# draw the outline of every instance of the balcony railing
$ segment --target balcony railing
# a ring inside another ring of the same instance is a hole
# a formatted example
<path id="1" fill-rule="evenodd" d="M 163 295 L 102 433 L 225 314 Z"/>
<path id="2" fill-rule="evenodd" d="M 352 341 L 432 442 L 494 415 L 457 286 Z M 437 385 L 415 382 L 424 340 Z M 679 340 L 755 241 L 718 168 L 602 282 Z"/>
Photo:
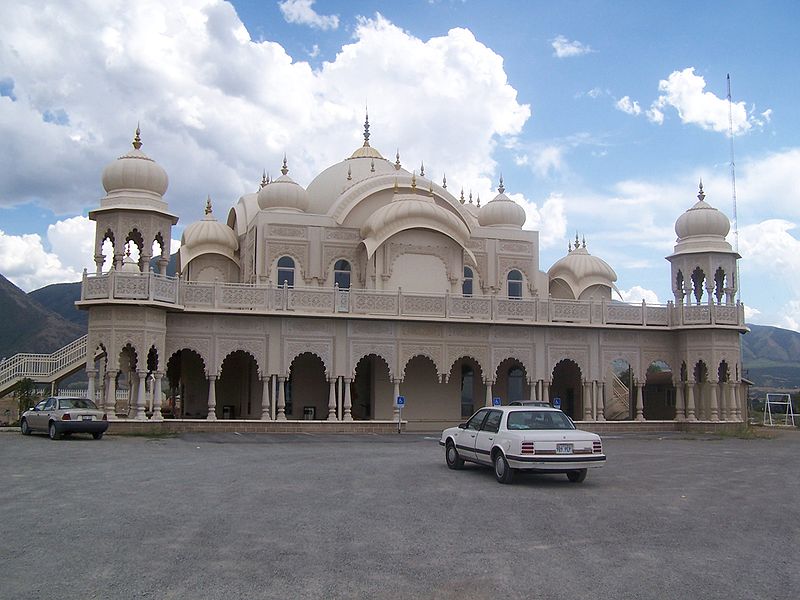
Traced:
<path id="1" fill-rule="evenodd" d="M 100 275 L 84 275 L 81 300 L 86 302 L 100 300 L 173 305 L 177 310 L 235 312 L 239 313 L 399 317 L 491 322 L 515 322 L 545 324 L 615 325 L 668 329 L 676 327 L 720 325 L 744 327 L 744 307 L 739 303 L 732 305 L 711 304 L 684 306 L 670 302 L 665 305 L 630 304 L 605 300 L 594 301 L 533 298 L 512 299 L 496 296 L 469 296 L 378 291 L 361 289 L 341 290 L 337 288 L 293 288 L 262 285 L 212 282 L 191 282 L 155 274 L 121 273 L 112 272 Z"/>

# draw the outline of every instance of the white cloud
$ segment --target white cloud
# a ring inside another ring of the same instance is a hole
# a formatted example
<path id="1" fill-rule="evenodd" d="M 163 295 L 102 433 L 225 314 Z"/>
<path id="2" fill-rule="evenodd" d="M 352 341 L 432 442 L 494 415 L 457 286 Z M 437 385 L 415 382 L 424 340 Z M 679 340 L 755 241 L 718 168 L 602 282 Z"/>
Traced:
<path id="1" fill-rule="evenodd" d="M 64 265 L 56 254 L 45 250 L 41 237 L 37 234 L 9 235 L 0 230 L 0 271 L 7 279 L 26 292 L 53 283 L 69 281 L 78 281 L 81 276 L 81 272 Z"/>
<path id="2" fill-rule="evenodd" d="M 649 121 L 659 125 L 663 124 L 665 116 L 663 112 L 658 107 L 652 106 L 645 113 Z"/>
<path id="3" fill-rule="evenodd" d="M 620 295 L 625 302 L 636 303 L 640 303 L 644 300 L 649 305 L 661 304 L 661 303 L 656 292 L 639 286 L 634 286 L 627 290 L 619 289 Z"/>
<path id="4" fill-rule="evenodd" d="M 336 15 L 321 15 L 316 12 L 313 7 L 315 0 L 286 0 L 277 3 L 285 19 L 288 23 L 307 25 L 313 28 L 324 30 L 333 29 L 337 29 L 339 25 L 339 17 Z"/>
<path id="5" fill-rule="evenodd" d="M 554 51 L 554 55 L 558 58 L 563 58 L 583 55 L 588 53 L 595 52 L 592 48 L 576 40 L 571 41 L 563 35 L 559 35 L 550 42 Z"/>
<path id="6" fill-rule="evenodd" d="M 719 97 L 709 91 L 705 91 L 706 83 L 704 77 L 695 74 L 693 66 L 680 71 L 673 71 L 667 79 L 659 81 L 659 91 L 663 93 L 652 103 L 650 116 L 652 121 L 659 123 L 663 120 L 663 109 L 668 106 L 676 109 L 682 122 L 686 124 L 695 124 L 704 129 L 719 132 L 729 132 L 729 106 L 726 98 Z M 760 124 L 758 120 L 749 115 L 744 102 L 731 103 L 730 115 L 734 134 L 743 133 Z"/>
<path id="7" fill-rule="evenodd" d="M 624 96 L 616 102 L 615 106 L 619 110 L 628 114 L 636 116 L 641 113 L 641 108 L 638 101 L 631 101 L 630 96 Z"/>
<path id="8" fill-rule="evenodd" d="M 541 177 L 546 177 L 562 171 L 565 167 L 564 158 L 564 147 L 556 145 L 549 145 L 531 149 L 530 153 L 515 156 L 515 163 L 519 166 L 530 166 L 534 173 Z"/>
<path id="9" fill-rule="evenodd" d="M 523 229 L 539 231 L 541 248 L 550 248 L 563 241 L 566 231 L 566 220 L 564 198 L 560 195 L 554 194 L 549 196 L 542 204 L 541 209 L 535 203 L 527 199 L 521 194 L 506 193 L 506 195 L 521 205 L 526 212 L 526 222 Z"/>

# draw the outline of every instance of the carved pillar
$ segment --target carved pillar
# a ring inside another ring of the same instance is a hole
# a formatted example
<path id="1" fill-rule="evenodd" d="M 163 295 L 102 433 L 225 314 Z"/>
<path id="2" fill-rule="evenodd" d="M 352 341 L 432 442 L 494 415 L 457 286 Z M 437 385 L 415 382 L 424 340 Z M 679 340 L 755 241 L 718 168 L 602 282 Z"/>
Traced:
<path id="1" fill-rule="evenodd" d="M 338 420 L 336 412 L 336 388 L 338 377 L 331 377 L 328 379 L 329 383 L 328 416 L 327 419 L 330 421 L 334 421 Z"/>
<path id="2" fill-rule="evenodd" d="M 679 381 L 679 382 L 674 383 L 675 401 L 676 412 L 675 417 L 675 421 L 684 421 L 686 418 L 685 409 L 685 405 L 683 389 L 683 383 Z"/>
<path id="3" fill-rule="evenodd" d="M 592 421 L 592 411 L 591 386 L 591 382 L 583 381 L 583 419 L 586 421 Z"/>
<path id="4" fill-rule="evenodd" d="M 492 401 L 493 395 L 492 391 L 493 381 L 488 379 L 485 382 L 486 387 L 485 390 L 485 406 L 489 407 L 492 406 Z"/>
<path id="5" fill-rule="evenodd" d="M 717 380 L 709 380 L 710 392 L 710 421 L 719 421 L 719 409 L 718 392 L 719 386 Z"/>
<path id="6" fill-rule="evenodd" d="M 102 269 L 104 262 L 104 256 L 101 254 L 97 254 L 94 256 L 94 260 L 96 265 L 96 274 L 98 275 L 102 274 Z"/>
<path id="7" fill-rule="evenodd" d="M 145 406 L 146 400 L 146 383 L 147 371 L 137 371 L 138 381 L 136 388 L 135 410 L 133 418 L 140 421 L 146 420 Z"/>
<path id="8" fill-rule="evenodd" d="M 284 387 L 285 377 L 278 375 L 277 377 L 276 400 L 277 411 L 276 420 L 281 421 L 286 421 L 285 408 Z"/>
<path id="9" fill-rule="evenodd" d="M 267 375 L 261 377 L 262 387 L 262 407 L 260 420 L 264 421 L 269 421 L 271 417 L 270 412 L 270 388 L 271 376 Z"/>
<path id="10" fill-rule="evenodd" d="M 95 391 L 97 370 L 93 369 L 87 369 L 86 371 L 88 378 L 88 383 L 87 396 L 92 402 L 96 402 L 96 389 Z"/>
<path id="11" fill-rule="evenodd" d="M 543 402 L 550 403 L 550 381 L 546 380 L 542 380 Z"/>
<path id="12" fill-rule="evenodd" d="M 161 412 L 162 404 L 162 383 L 163 373 L 157 370 L 153 375 L 153 380 L 152 384 L 153 388 L 153 405 L 151 419 L 153 421 L 159 422 L 164 420 Z"/>
<path id="13" fill-rule="evenodd" d="M 207 420 L 211 421 L 215 421 L 217 419 L 215 411 L 216 409 L 216 375 L 209 375 L 208 378 L 209 387 L 208 392 L 208 407 Z"/>
<path id="14" fill-rule="evenodd" d="M 105 409 L 108 421 L 116 419 L 116 378 L 119 371 L 112 370 L 106 371 L 106 396 Z"/>
<path id="15" fill-rule="evenodd" d="M 689 379 L 686 383 L 686 417 L 688 421 L 696 421 L 697 419 L 695 413 L 695 402 L 694 397 L 695 383 L 693 379 Z"/>
<path id="16" fill-rule="evenodd" d="M 351 408 L 351 389 L 352 378 L 344 377 L 344 400 L 343 417 L 343 421 L 352 421 Z"/>
<path id="17" fill-rule="evenodd" d="M 640 421 L 644 421 L 645 419 L 643 413 L 643 391 L 644 383 L 636 382 L 636 415 L 635 420 Z"/>
<path id="18" fill-rule="evenodd" d="M 739 422 L 743 421 L 743 417 L 742 410 L 743 403 L 741 398 L 742 392 L 741 381 L 735 383 L 734 381 L 733 392 L 734 416 L 735 420 Z"/>
<path id="19" fill-rule="evenodd" d="M 597 421 L 606 421 L 604 412 L 605 408 L 605 397 L 607 389 L 607 385 L 605 381 L 598 381 L 597 398 Z"/>
<path id="20" fill-rule="evenodd" d="M 393 379 L 394 387 L 393 410 L 393 420 L 398 422 L 400 411 L 396 404 L 396 400 L 400 393 L 400 379 Z"/>

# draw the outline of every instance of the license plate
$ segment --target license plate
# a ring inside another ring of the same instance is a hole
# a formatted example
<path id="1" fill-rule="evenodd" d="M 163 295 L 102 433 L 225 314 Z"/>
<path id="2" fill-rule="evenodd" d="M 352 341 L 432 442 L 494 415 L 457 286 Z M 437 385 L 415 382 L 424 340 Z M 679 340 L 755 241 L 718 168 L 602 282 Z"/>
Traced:
<path id="1" fill-rule="evenodd" d="M 556 445 L 556 454 L 573 454 L 573 445 L 568 443 L 561 443 Z"/>
<path id="2" fill-rule="evenodd" d="M 83 416 L 82 419 L 84 421 L 92 421 L 93 419 L 93 417 L 89 415 L 85 415 L 87 416 Z"/>

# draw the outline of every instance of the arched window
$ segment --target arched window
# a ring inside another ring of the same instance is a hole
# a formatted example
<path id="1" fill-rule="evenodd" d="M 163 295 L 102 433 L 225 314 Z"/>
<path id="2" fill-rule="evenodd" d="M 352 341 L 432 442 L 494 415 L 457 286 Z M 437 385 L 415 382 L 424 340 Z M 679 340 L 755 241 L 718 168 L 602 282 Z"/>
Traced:
<path id="1" fill-rule="evenodd" d="M 523 369 L 519 367 L 514 367 L 509 370 L 508 377 L 508 389 L 507 393 L 508 397 L 507 402 L 522 401 L 523 399 L 524 384 L 525 382 Z"/>
<path id="2" fill-rule="evenodd" d="M 462 295 L 468 297 L 473 295 L 473 270 L 469 267 L 464 267 L 463 272 Z"/>
<path id="3" fill-rule="evenodd" d="M 279 259 L 277 264 L 278 268 L 278 285 L 282 287 L 284 283 L 290 288 L 294 287 L 295 264 L 293 258 L 286 256 L 284 256 Z"/>
<path id="4" fill-rule="evenodd" d="M 340 290 L 346 290 L 350 288 L 351 280 L 351 266 L 349 262 L 345 260 L 337 260 L 334 266 L 334 284 L 337 285 Z"/>
<path id="5" fill-rule="evenodd" d="M 461 417 L 468 417 L 472 415 L 474 411 L 474 370 L 468 365 L 462 365 L 461 374 Z"/>
<path id="6" fill-rule="evenodd" d="M 519 270 L 514 269 L 509 272 L 507 276 L 508 294 L 508 298 L 518 299 L 522 297 L 522 276 Z"/>

